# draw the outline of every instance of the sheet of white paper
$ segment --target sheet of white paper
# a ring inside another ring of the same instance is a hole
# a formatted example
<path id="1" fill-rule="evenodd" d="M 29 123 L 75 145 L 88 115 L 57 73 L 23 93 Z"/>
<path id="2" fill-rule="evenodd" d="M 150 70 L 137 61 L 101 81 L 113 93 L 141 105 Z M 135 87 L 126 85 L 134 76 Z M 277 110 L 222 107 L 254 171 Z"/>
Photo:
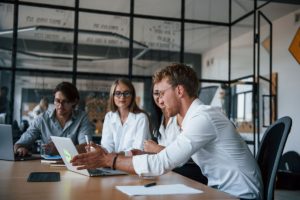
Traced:
<path id="1" fill-rule="evenodd" d="M 139 195 L 158 195 L 177 194 L 192 194 L 203 193 L 203 191 L 189 187 L 185 185 L 181 184 L 172 184 L 170 185 L 156 185 L 151 187 L 137 186 L 116 186 L 117 189 L 126 194 L 130 196 Z"/>

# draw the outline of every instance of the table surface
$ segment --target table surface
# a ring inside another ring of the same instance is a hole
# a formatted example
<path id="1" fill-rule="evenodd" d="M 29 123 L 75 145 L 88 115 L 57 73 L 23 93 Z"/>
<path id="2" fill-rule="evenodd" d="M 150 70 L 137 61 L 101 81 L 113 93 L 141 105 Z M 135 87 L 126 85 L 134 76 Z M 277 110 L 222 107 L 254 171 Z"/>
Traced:
<path id="1" fill-rule="evenodd" d="M 35 200 L 35 199 L 42 200 L 54 199 L 56 200 L 79 199 L 120 200 L 132 199 L 147 200 L 165 199 L 172 200 L 187 199 L 191 200 L 208 199 L 237 199 L 237 198 L 220 191 L 211 188 L 173 172 L 170 172 L 164 175 L 155 178 L 155 180 L 145 180 L 136 175 L 127 175 L 104 177 L 89 177 L 72 172 L 63 167 L 54 167 L 47 164 L 41 164 L 41 160 L 29 161 L 6 161 L 0 160 L 0 199 L 6 200 L 10 199 Z M 199 194 L 162 195 L 140 196 L 129 196 L 116 189 L 115 186 L 122 185 L 143 185 L 155 181 L 158 185 L 165 184 L 183 184 L 203 191 L 203 193 Z M 31 172 L 59 172 L 61 177 L 60 182 L 27 182 L 27 178 Z"/>

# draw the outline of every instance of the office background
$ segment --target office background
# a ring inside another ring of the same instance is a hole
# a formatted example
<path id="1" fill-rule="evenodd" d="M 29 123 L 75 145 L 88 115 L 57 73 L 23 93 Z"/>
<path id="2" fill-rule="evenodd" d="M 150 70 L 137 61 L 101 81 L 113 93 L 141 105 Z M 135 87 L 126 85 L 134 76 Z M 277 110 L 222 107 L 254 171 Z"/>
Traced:
<path id="1" fill-rule="evenodd" d="M 152 114 L 151 97 L 151 76 L 157 69 L 174 62 L 184 62 L 192 66 L 197 72 L 203 91 L 208 88 L 213 88 L 201 96 L 211 104 L 220 107 L 237 126 L 249 142 L 251 149 L 255 154 L 262 133 L 273 118 L 289 115 L 294 121 L 291 133 L 286 145 L 285 151 L 295 150 L 300 153 L 300 148 L 295 141 L 299 141 L 300 126 L 296 122 L 300 120 L 300 115 L 297 109 L 300 94 L 298 90 L 300 69 L 299 64 L 288 49 L 300 25 L 300 6 L 298 1 L 202 0 L 117 0 L 113 2 L 105 0 L 99 1 L 34 1 L 14 1 L 0 0 L 0 85 L 9 88 L 8 98 L 10 103 L 7 122 L 11 123 L 15 119 L 20 125 L 23 120 L 31 121 L 30 112 L 43 96 L 47 96 L 53 103 L 51 90 L 61 81 L 71 81 L 79 88 L 81 97 L 80 107 L 88 112 L 90 119 L 95 125 L 97 134 L 101 133 L 102 122 L 106 109 L 109 87 L 113 80 L 120 77 L 128 77 L 133 81 L 137 91 L 139 105 Z"/>

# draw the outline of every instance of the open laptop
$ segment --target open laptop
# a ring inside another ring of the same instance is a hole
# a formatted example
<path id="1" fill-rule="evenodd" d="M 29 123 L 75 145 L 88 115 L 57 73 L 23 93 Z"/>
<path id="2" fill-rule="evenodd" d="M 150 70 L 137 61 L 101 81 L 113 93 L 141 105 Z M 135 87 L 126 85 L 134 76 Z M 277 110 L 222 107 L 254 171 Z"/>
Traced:
<path id="1" fill-rule="evenodd" d="M 71 165 L 70 160 L 76 155 L 78 155 L 78 152 L 75 146 L 70 138 L 63 137 L 51 136 L 51 138 L 56 147 L 66 166 L 68 170 L 81 174 L 88 176 L 103 176 L 122 175 L 126 175 L 127 173 L 118 170 L 114 170 L 107 168 L 99 168 L 91 170 L 77 170 L 76 167 Z"/>
<path id="2" fill-rule="evenodd" d="M 0 160 L 20 161 L 29 160 L 33 160 L 40 159 L 40 155 L 31 155 L 23 157 L 15 155 L 14 151 L 13 136 L 12 125 L 6 124 L 0 124 Z"/>

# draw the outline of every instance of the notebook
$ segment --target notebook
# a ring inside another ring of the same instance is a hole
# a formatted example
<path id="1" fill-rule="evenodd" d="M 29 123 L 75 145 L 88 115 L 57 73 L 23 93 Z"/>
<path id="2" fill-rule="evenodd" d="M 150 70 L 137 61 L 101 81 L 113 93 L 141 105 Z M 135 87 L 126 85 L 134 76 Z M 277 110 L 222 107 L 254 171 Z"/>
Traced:
<path id="1" fill-rule="evenodd" d="M 32 155 L 23 157 L 15 155 L 14 151 L 13 136 L 12 126 L 8 124 L 0 124 L 0 160 L 20 161 L 27 160 L 33 160 L 40 159 L 40 155 Z"/>
<path id="2" fill-rule="evenodd" d="M 78 152 L 75 146 L 70 138 L 62 137 L 51 136 L 51 138 L 64 162 L 68 170 L 84 175 L 89 176 L 109 176 L 122 175 L 126 175 L 127 173 L 118 170 L 114 170 L 107 168 L 99 168 L 91 170 L 83 169 L 85 170 L 77 170 L 76 167 L 71 165 L 70 160 L 76 155 L 78 155 Z"/>

